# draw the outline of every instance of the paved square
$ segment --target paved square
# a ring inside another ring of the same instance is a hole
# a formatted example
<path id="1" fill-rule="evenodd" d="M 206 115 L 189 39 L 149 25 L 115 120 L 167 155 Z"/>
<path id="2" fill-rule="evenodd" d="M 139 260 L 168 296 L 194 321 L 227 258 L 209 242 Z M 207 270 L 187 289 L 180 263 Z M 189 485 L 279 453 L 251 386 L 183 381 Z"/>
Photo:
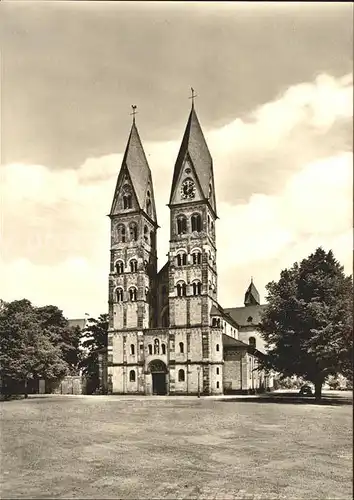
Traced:
<path id="1" fill-rule="evenodd" d="M 2 498 L 100 498 L 145 499 L 149 498 L 212 499 L 352 499 L 352 409 L 350 405 L 277 404 L 249 401 L 154 397 L 149 398 L 48 396 L 2 403 Z"/>

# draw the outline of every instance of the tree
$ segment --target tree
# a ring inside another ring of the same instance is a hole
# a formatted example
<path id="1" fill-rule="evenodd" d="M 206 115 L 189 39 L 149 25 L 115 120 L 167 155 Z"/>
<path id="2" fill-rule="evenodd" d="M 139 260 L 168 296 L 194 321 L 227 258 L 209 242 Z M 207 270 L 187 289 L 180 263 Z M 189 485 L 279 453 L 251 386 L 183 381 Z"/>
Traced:
<path id="1" fill-rule="evenodd" d="M 86 351 L 80 364 L 88 380 L 88 384 L 87 389 L 89 393 L 95 392 L 100 386 L 99 359 L 98 355 L 100 350 L 107 348 L 108 342 L 108 314 L 101 314 L 98 318 L 99 319 L 89 318 L 88 323 L 83 332 L 83 338 L 82 347 Z"/>
<path id="2" fill-rule="evenodd" d="M 268 293 L 266 306 L 259 329 L 268 346 L 268 355 L 262 366 L 278 371 L 285 376 L 299 375 L 314 383 L 316 399 L 321 399 L 322 385 L 328 376 L 340 373 L 352 377 L 353 331 L 353 310 L 352 305 L 353 285 L 351 276 L 345 276 L 343 268 L 334 257 L 332 250 L 327 253 L 320 247 L 312 255 L 289 268 L 282 271 L 278 282 L 270 282 L 266 287 Z"/>
<path id="3" fill-rule="evenodd" d="M 62 358 L 61 348 L 53 344 L 48 334 L 44 331 L 36 310 L 28 300 L 24 299 L 3 304 L 0 313 L 0 373 L 3 383 L 23 383 L 27 394 L 27 383 L 29 379 L 38 378 L 44 378 L 50 380 L 64 376 L 67 371 L 67 364 Z"/>
<path id="4" fill-rule="evenodd" d="M 57 307 L 52 305 L 35 308 L 40 322 L 44 332 L 50 339 L 52 343 L 60 348 L 62 358 L 67 364 L 70 373 L 75 373 L 79 365 L 81 352 L 80 347 L 81 331 L 79 327 L 70 327 L 67 319 L 63 316 L 63 312 Z"/>

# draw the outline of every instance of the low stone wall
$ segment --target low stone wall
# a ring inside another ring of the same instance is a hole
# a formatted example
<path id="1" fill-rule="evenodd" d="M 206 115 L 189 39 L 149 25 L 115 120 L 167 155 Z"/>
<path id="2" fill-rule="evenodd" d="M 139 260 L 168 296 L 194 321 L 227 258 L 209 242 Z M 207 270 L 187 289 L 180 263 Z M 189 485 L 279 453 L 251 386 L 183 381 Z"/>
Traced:
<path id="1" fill-rule="evenodd" d="M 85 386 L 86 386 L 84 377 L 79 376 L 67 376 L 63 379 L 53 388 L 52 393 L 55 394 L 63 394 L 70 395 L 68 394 L 79 395 L 85 393 Z"/>

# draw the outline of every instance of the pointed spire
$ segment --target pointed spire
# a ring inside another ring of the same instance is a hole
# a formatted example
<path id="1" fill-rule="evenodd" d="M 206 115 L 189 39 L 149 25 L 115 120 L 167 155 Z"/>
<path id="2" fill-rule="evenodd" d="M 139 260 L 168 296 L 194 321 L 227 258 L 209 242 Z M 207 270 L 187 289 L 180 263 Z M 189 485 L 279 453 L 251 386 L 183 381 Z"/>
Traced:
<path id="1" fill-rule="evenodd" d="M 170 202 L 171 204 L 175 189 L 186 159 L 188 157 L 194 168 L 196 176 L 200 186 L 203 197 L 208 200 L 215 213 L 216 209 L 214 190 L 213 169 L 213 162 L 196 113 L 194 105 L 194 99 L 196 96 L 192 88 L 192 105 L 185 131 L 175 165 L 171 189 Z"/>
<path id="2" fill-rule="evenodd" d="M 156 213 L 154 201 L 152 179 L 151 173 L 142 144 L 135 121 L 136 109 L 136 105 L 132 106 L 133 112 L 131 113 L 133 120 L 119 175 L 118 178 L 114 197 L 112 205 L 111 214 L 112 216 L 121 185 L 121 180 L 123 173 L 127 171 L 130 178 L 137 201 L 139 209 L 146 211 L 147 196 L 150 198 L 151 211 L 149 215 L 156 223 Z"/>
<path id="3" fill-rule="evenodd" d="M 244 304 L 245 306 L 254 305 L 259 305 L 260 303 L 260 295 L 253 282 L 253 277 L 251 277 L 251 281 L 249 286 L 245 294 Z"/>

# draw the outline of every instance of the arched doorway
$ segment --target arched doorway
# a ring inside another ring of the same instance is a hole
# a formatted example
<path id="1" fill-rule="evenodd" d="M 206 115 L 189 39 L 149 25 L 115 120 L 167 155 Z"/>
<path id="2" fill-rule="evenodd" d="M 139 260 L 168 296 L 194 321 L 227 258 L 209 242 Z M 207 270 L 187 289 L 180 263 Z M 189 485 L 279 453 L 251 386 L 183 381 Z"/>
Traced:
<path id="1" fill-rule="evenodd" d="M 163 361 L 157 359 L 150 362 L 147 369 L 151 372 L 152 380 L 152 393 L 155 395 L 165 395 L 167 392 L 167 380 L 166 382 L 167 367 Z"/>

